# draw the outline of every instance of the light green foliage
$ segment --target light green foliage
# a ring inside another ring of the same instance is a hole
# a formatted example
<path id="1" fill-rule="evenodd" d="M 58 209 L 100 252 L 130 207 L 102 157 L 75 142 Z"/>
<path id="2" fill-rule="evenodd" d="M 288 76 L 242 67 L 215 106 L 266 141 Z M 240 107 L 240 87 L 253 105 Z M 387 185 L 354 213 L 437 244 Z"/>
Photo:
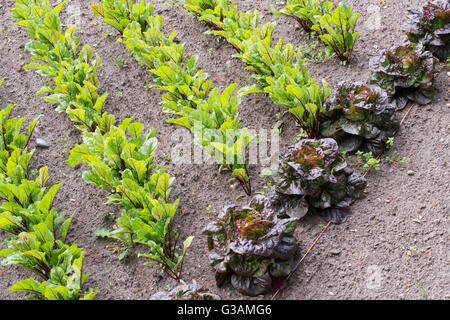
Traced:
<path id="1" fill-rule="evenodd" d="M 82 273 L 82 262 L 84 251 L 75 244 L 70 245 L 66 243 L 66 239 L 69 227 L 73 217 L 66 218 L 66 212 L 58 212 L 53 208 L 53 202 L 57 192 L 62 184 L 53 185 L 47 192 L 46 183 L 49 179 L 47 167 L 41 168 L 35 181 L 29 180 L 30 170 L 30 162 L 35 150 L 28 152 L 27 147 L 33 132 L 38 122 L 38 118 L 31 122 L 24 131 L 22 127 L 27 118 L 18 119 L 9 117 L 14 106 L 10 106 L 0 111 L 0 198 L 2 202 L 0 209 L 0 229 L 5 231 L 11 235 L 3 241 L 8 247 L 0 252 L 1 261 L 2 265 L 18 265 L 36 274 L 40 279 L 29 278 L 18 283 L 9 289 L 14 292 L 23 292 L 30 293 L 33 299 L 58 299 L 66 300 L 93 299 L 98 292 L 91 289 L 84 292 L 83 285 L 88 276 Z"/>
<path id="2" fill-rule="evenodd" d="M 278 12 L 272 5 L 272 10 L 276 16 L 289 16 L 294 18 L 301 26 L 306 33 L 315 33 L 330 51 L 334 51 L 338 58 L 345 63 L 347 63 L 352 52 L 356 41 L 360 37 L 360 32 L 355 32 L 355 28 L 360 16 L 358 13 L 353 13 L 350 7 L 344 3 L 340 3 L 336 7 L 331 1 L 315 0 L 289 0 L 286 6 Z"/>
<path id="3" fill-rule="evenodd" d="M 175 115 L 168 122 L 188 128 L 194 135 L 194 142 L 203 147 L 214 158 L 221 164 L 229 167 L 247 194 L 251 193 L 250 180 L 248 176 L 247 163 L 244 156 L 246 148 L 253 138 L 246 129 L 241 128 L 241 122 L 238 116 L 238 109 L 242 96 L 241 92 L 236 92 L 237 84 L 232 84 L 221 92 L 216 88 L 212 88 L 212 82 L 203 70 L 198 70 L 197 55 L 188 57 L 184 52 L 184 45 L 175 42 L 176 30 L 167 37 L 162 33 L 163 17 L 154 15 L 153 4 L 144 2 L 139 3 L 128 3 L 124 0 L 103 0 L 100 5 L 91 6 L 95 16 L 102 17 L 104 22 L 117 29 L 123 36 L 117 41 L 124 43 L 129 51 L 133 52 L 136 60 L 147 68 L 155 76 L 153 83 L 149 86 L 165 92 L 162 98 L 163 111 Z M 215 7 L 213 0 L 191 3 L 197 5 L 201 8 L 207 10 Z"/>
<path id="4" fill-rule="evenodd" d="M 21 281 L 9 289 L 14 292 L 22 292 L 31 293 L 33 299 L 64 300 L 92 300 L 98 292 L 90 290 L 82 294 L 83 285 L 89 274 L 82 274 L 82 266 L 84 251 L 75 244 L 70 246 L 54 238 L 53 230 L 45 223 L 41 223 L 33 226 L 30 232 L 22 232 L 17 238 L 9 238 L 6 242 L 8 245 L 8 249 L 1 251 L 0 256 L 6 258 L 2 261 L 2 265 L 17 264 L 39 275 L 45 281 L 39 282 L 32 278 Z"/>
<path id="5" fill-rule="evenodd" d="M 359 162 L 362 167 L 363 170 L 366 171 L 372 168 L 376 169 L 374 170 L 379 170 L 380 168 L 380 160 L 376 158 L 373 157 L 372 152 L 369 152 L 365 153 L 361 151 L 358 151 L 354 154 L 356 154 Z"/>
<path id="6" fill-rule="evenodd" d="M 278 17 L 287 16 L 293 17 L 300 25 L 305 32 L 309 33 L 312 31 L 312 27 L 319 24 L 319 20 L 321 16 L 331 13 L 333 8 L 333 4 L 329 1 L 317 0 L 288 0 L 285 6 L 279 11 L 275 9 L 273 5 L 271 7 L 272 12 Z"/>
<path id="7" fill-rule="evenodd" d="M 315 25 L 311 28 L 318 34 L 320 38 L 328 47 L 332 48 L 340 60 L 344 62 L 347 62 L 353 50 L 355 42 L 359 37 L 361 33 L 359 32 L 354 32 L 355 26 L 361 14 L 353 14 L 350 7 L 344 4 L 340 4 L 331 14 L 327 14 L 320 17 L 318 25 Z"/>
<path id="8" fill-rule="evenodd" d="M 394 143 L 394 137 L 391 137 L 387 139 L 386 144 L 386 150 L 387 150 L 391 149 Z"/>
<path id="9" fill-rule="evenodd" d="M 110 193 L 108 203 L 117 204 L 123 207 L 122 216 L 116 220 L 118 228 L 112 231 L 102 229 L 95 232 L 97 236 L 113 238 L 122 242 L 130 247 L 137 243 L 142 243 L 151 250 L 147 253 L 138 253 L 138 255 L 152 259 L 152 265 L 157 265 L 177 279 L 181 276 L 181 264 L 187 247 L 183 248 L 183 252 L 180 256 L 175 252 L 178 233 L 171 227 L 178 207 L 179 200 L 172 204 L 167 203 L 174 178 L 158 167 L 153 173 L 153 160 L 157 144 L 154 130 L 144 135 L 141 123 L 132 123 L 131 119 L 127 119 L 118 127 L 113 125 L 108 132 L 103 136 L 99 130 L 93 133 L 86 132 L 83 137 L 85 143 L 74 148 L 67 163 L 73 166 L 81 162 L 86 162 L 92 170 L 83 173 L 83 180 L 105 189 Z M 129 251 L 125 250 L 121 258 Z"/>
<path id="10" fill-rule="evenodd" d="M 34 129 L 38 121 L 38 118 L 33 121 L 26 130 L 26 134 L 21 133 L 23 124 L 26 118 L 16 119 L 18 118 L 10 118 L 10 116 L 13 106 L 11 105 L 0 111 L 0 179 L 19 184 L 22 180 L 27 178 L 30 160 L 33 155 L 33 152 L 27 153 L 27 147 L 32 135 Z"/>
<path id="11" fill-rule="evenodd" d="M 45 86 L 36 94 L 49 94 L 44 98 L 48 102 L 57 104 L 56 112 L 66 112 L 71 119 L 75 122 L 78 129 L 84 131 L 94 131 L 102 117 L 102 112 L 107 95 L 100 96 L 97 92 L 99 84 L 96 72 L 102 65 L 102 61 L 98 55 L 94 55 L 90 46 L 86 45 L 79 50 L 81 39 L 75 36 L 75 26 L 63 31 L 59 15 L 66 1 L 53 8 L 48 1 L 44 1 L 18 0 L 15 7 L 12 11 L 13 18 L 17 21 L 16 25 L 26 28 L 31 38 L 25 47 L 33 56 L 33 62 L 24 67 L 28 70 L 35 70 L 39 75 L 53 77 L 55 87 Z"/>
<path id="12" fill-rule="evenodd" d="M 257 84 L 241 89 L 242 94 L 266 92 L 275 103 L 287 109 L 295 118 L 301 128 L 312 138 L 318 137 L 319 131 L 320 112 L 324 111 L 323 103 L 330 94 L 330 89 L 326 82 L 322 80 L 322 87 L 316 84 L 316 80 L 311 78 L 302 58 L 302 52 L 294 50 L 292 44 L 285 44 L 281 38 L 274 46 L 272 36 L 275 26 L 275 22 L 270 22 L 260 27 L 260 15 L 258 11 L 251 11 L 239 14 L 236 6 L 227 0 L 216 0 L 211 2 L 207 9 L 202 5 L 203 1 L 195 0 L 185 0 L 182 5 L 186 10 L 197 16 L 199 20 L 204 22 L 211 27 L 210 34 L 223 38 L 235 47 L 238 53 L 233 56 L 246 63 L 247 69 L 255 73 L 253 77 L 257 80 Z M 210 8 L 214 1 L 216 7 Z"/>
<path id="13" fill-rule="evenodd" d="M 398 151 L 399 150 L 394 150 L 391 157 L 387 156 L 386 155 L 385 161 L 390 165 L 395 164 L 393 163 L 401 164 L 405 164 L 409 163 L 411 159 L 407 157 L 403 157 L 399 156 Z"/>
<path id="14" fill-rule="evenodd" d="M 117 204 L 124 208 L 122 216 L 116 222 L 118 227 L 115 231 L 99 230 L 96 235 L 118 239 L 128 246 L 125 252 L 136 243 L 144 243 L 150 252 L 142 254 L 156 261 L 156 265 L 177 279 L 181 279 L 181 266 L 189 241 L 185 245 L 181 254 L 176 253 L 178 234 L 173 228 L 173 221 L 178 205 L 178 199 L 172 204 L 167 203 L 170 193 L 170 186 L 174 179 L 160 168 L 153 170 L 154 164 L 153 159 L 157 144 L 154 129 L 144 134 L 144 125 L 126 118 L 120 126 L 115 126 L 115 117 L 103 111 L 108 94 L 97 94 L 99 83 L 96 73 L 101 64 L 101 60 L 87 44 L 79 49 L 80 38 L 75 37 L 75 26 L 64 30 L 59 15 L 66 2 L 53 7 L 48 0 L 35 1 L 29 0 L 18 0 L 12 14 L 18 25 L 26 28 L 31 38 L 26 48 L 33 56 L 34 63 L 27 66 L 28 69 L 36 69 L 40 75 L 52 77 L 55 86 L 44 86 L 38 94 L 48 93 L 44 100 L 58 105 L 56 111 L 65 112 L 83 134 L 83 144 L 75 146 L 67 163 L 73 166 L 84 162 L 92 169 L 83 173 L 84 180 L 108 191 L 110 195 L 108 203 Z M 133 9 L 129 13 L 126 1 L 114 1 L 115 7 L 114 16 L 107 15 L 106 19 L 122 31 L 129 21 L 125 21 L 124 13 L 137 23 L 142 22 L 151 15 L 146 3 L 137 4 L 133 1 Z M 148 36 L 153 37 L 150 30 Z M 65 297 L 62 292 L 60 297 Z"/>
<path id="15" fill-rule="evenodd" d="M 267 77 L 268 85 L 264 89 L 275 103 L 288 109 L 291 114 L 293 114 L 301 128 L 304 130 L 309 138 L 315 138 L 319 137 L 319 129 L 320 113 L 325 111 L 323 105 L 325 101 L 331 93 L 328 83 L 322 79 L 322 88 L 315 83 L 315 79 L 310 78 L 308 70 L 300 60 L 294 68 L 287 66 L 284 67 L 278 78 L 271 77 Z"/>
<path id="16" fill-rule="evenodd" d="M 118 127 L 114 126 L 114 122 L 110 125 L 108 132 L 103 135 L 98 128 L 94 133 L 86 132 L 83 136 L 84 144 L 78 145 L 71 151 L 71 155 L 67 162 L 69 165 L 74 166 L 81 162 L 87 163 L 91 167 L 92 171 L 83 175 L 85 180 L 97 186 L 106 189 L 109 193 L 114 193 L 116 189 L 123 179 L 130 179 L 143 186 L 147 181 L 154 163 L 153 160 L 157 145 L 157 141 L 155 137 L 155 132 L 152 128 L 151 133 L 143 134 L 143 125 L 139 123 L 131 123 L 132 119 L 127 119 Z"/>

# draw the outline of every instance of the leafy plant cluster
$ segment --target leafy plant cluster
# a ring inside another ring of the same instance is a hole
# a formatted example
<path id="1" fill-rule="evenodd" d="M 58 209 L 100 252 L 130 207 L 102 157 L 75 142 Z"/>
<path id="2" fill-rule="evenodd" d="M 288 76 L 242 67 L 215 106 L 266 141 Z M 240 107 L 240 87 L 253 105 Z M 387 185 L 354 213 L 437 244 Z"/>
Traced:
<path id="1" fill-rule="evenodd" d="M 272 12 L 277 16 L 288 16 L 295 19 L 306 33 L 317 35 L 326 46 L 330 52 L 334 52 L 341 61 L 347 63 L 353 51 L 355 43 L 360 36 L 360 32 L 355 32 L 355 28 L 361 14 L 351 12 L 351 7 L 343 3 L 339 3 L 337 6 L 333 3 L 329 1 L 317 0 L 288 0 L 286 5 L 279 11 L 272 6 Z"/>
<path id="2" fill-rule="evenodd" d="M 333 223 L 341 223 L 345 222 L 349 213 L 351 204 L 362 196 L 367 183 L 363 176 L 349 168 L 345 160 L 338 150 L 338 144 L 333 138 L 318 139 L 304 139 L 290 147 L 286 154 L 281 157 L 279 168 L 272 176 L 273 186 L 268 197 L 273 207 L 281 214 L 291 217 L 301 218 L 311 211 L 321 211 L 325 216 L 327 220 Z"/>
<path id="3" fill-rule="evenodd" d="M 399 128 L 399 123 L 395 115 L 396 105 L 390 102 L 387 93 L 379 87 L 356 82 L 343 81 L 337 85 L 335 90 L 326 103 L 326 111 L 322 114 L 321 131 L 321 136 L 335 139 L 338 143 L 341 152 L 350 152 L 361 150 L 367 152 L 371 152 L 374 156 L 378 156 L 385 150 L 388 139 L 393 136 Z"/>
<path id="4" fill-rule="evenodd" d="M 230 169 L 233 175 L 238 181 L 247 195 L 251 195 L 251 185 L 245 151 L 249 143 L 254 137 L 250 135 L 247 129 L 243 128 L 238 115 L 238 109 L 243 95 L 236 91 L 238 84 L 232 84 L 221 92 L 218 88 L 212 88 L 212 82 L 203 70 L 198 70 L 198 56 L 194 55 L 189 58 L 184 52 L 184 44 L 180 44 L 175 40 L 176 30 L 167 37 L 161 32 L 163 25 L 163 17 L 154 15 L 154 8 L 152 3 L 121 0 L 102 0 L 100 5 L 92 5 L 92 9 L 96 17 L 102 17 L 104 22 L 118 30 L 123 37 L 119 40 L 133 53 L 138 62 L 148 68 L 151 73 L 155 75 L 154 83 L 148 86 L 153 87 L 165 92 L 163 96 L 163 111 L 172 114 L 177 117 L 168 120 L 169 123 L 180 125 L 190 130 L 194 136 L 194 142 L 201 146 L 222 165 Z"/>
<path id="5" fill-rule="evenodd" d="M 232 205 L 224 207 L 217 217 L 215 221 L 206 226 L 203 232 L 208 237 L 209 259 L 216 272 L 215 277 L 218 287 L 229 279 L 234 288 L 245 295 L 255 296 L 269 292 L 279 285 L 279 280 L 288 275 L 294 269 L 294 260 L 297 247 L 294 232 L 299 218 L 279 217 L 276 211 L 272 209 L 268 198 L 257 194 L 250 202 L 248 206 L 242 207 Z"/>
<path id="6" fill-rule="evenodd" d="M 225 0 L 215 1 L 215 7 L 202 6 L 203 0 L 186 0 L 183 5 L 185 9 L 197 15 L 199 20 L 215 26 L 209 33 L 224 38 L 240 52 L 234 56 L 247 63 L 247 69 L 254 71 L 259 85 L 242 89 L 246 94 L 256 92 L 266 92 L 276 104 L 286 108 L 295 118 L 298 124 L 310 139 L 329 137 L 337 140 L 342 151 L 354 151 L 362 149 L 378 154 L 384 150 L 384 143 L 399 128 L 394 113 L 395 109 L 389 102 L 385 93 L 380 89 L 360 83 L 345 82 L 338 84 L 333 93 L 326 81 L 322 79 L 322 87 L 316 84 L 316 80 L 311 77 L 299 50 L 295 51 L 291 44 L 283 44 L 282 38 L 275 46 L 272 46 L 272 34 L 276 23 L 270 22 L 263 26 L 259 27 L 259 12 L 255 11 L 238 14 L 236 6 Z M 331 12 L 333 7 L 331 3 L 323 4 L 324 12 Z M 313 5 L 310 0 L 303 3 Z"/>
<path id="7" fill-rule="evenodd" d="M 409 13 L 408 17 L 403 29 L 407 37 L 411 42 L 416 43 L 420 42 L 424 44 L 426 50 L 431 52 L 437 57 L 442 60 L 447 59 L 450 55 L 450 4 L 447 0 L 435 0 L 426 2 L 422 8 L 418 10 L 412 8 L 408 9 Z"/>
<path id="8" fill-rule="evenodd" d="M 397 109 L 403 109 L 410 100 L 420 105 L 431 103 L 434 92 L 434 85 L 433 81 L 439 69 L 439 59 L 444 60 L 448 59 L 450 52 L 450 3 L 446 0 L 432 0 L 425 3 L 420 10 L 410 8 L 408 17 L 403 29 L 406 36 L 400 43 L 382 51 L 379 56 L 370 59 L 371 83 L 379 86 L 385 90 L 390 98 L 397 104 Z"/>
<path id="9" fill-rule="evenodd" d="M 147 251 L 137 254 L 149 259 L 148 264 L 157 266 L 176 279 L 181 279 L 182 262 L 193 237 L 189 237 L 184 241 L 182 253 L 177 251 L 179 234 L 174 228 L 173 223 L 179 202 L 169 203 L 170 187 L 174 179 L 161 168 L 155 166 L 154 157 L 157 145 L 154 128 L 145 133 L 144 124 L 133 122 L 133 118 L 125 119 L 120 125 L 116 125 L 115 117 L 103 110 L 108 94 L 99 95 L 97 91 L 99 84 L 96 73 L 101 64 L 100 57 L 94 55 L 90 46 L 86 45 L 79 50 L 81 39 L 75 36 L 75 26 L 64 30 L 59 15 L 66 1 L 54 7 L 48 1 L 18 0 L 12 14 L 18 25 L 26 28 L 31 38 L 26 48 L 33 56 L 34 62 L 25 68 L 35 69 L 39 74 L 53 78 L 53 85 L 43 87 L 38 94 L 49 93 L 45 100 L 58 105 L 57 111 L 66 112 L 82 133 L 84 144 L 75 146 L 67 162 L 71 167 L 84 162 L 91 170 L 83 172 L 83 178 L 86 182 L 107 190 L 109 194 L 108 203 L 118 204 L 123 208 L 121 217 L 116 220 L 117 229 L 113 231 L 101 230 L 97 231 L 97 235 L 116 239 L 123 242 L 128 248 L 120 257 L 126 254 L 128 249 L 137 244 L 142 244 Z"/>
<path id="10" fill-rule="evenodd" d="M 379 56 L 371 59 L 369 65 L 371 73 L 370 82 L 382 88 L 395 103 L 398 110 L 403 109 L 410 100 L 422 105 L 431 103 L 434 92 L 434 85 L 433 81 L 439 69 L 438 59 L 436 59 L 430 51 L 425 51 L 423 43 L 419 42 L 415 43 L 406 40 L 400 43 L 382 51 Z"/>
<path id="11" fill-rule="evenodd" d="M 260 27 L 260 13 L 256 10 L 239 14 L 236 6 L 227 0 L 215 0 L 209 2 L 214 4 L 214 9 L 209 6 L 204 6 L 204 0 L 186 0 L 181 5 L 188 11 L 195 14 L 199 20 L 213 27 L 208 33 L 223 38 L 232 45 L 239 52 L 233 56 L 246 63 L 247 69 L 255 72 L 254 77 L 259 83 L 241 90 L 244 94 L 259 92 L 266 92 L 275 103 L 287 109 L 295 118 L 298 124 L 307 134 L 309 138 L 318 138 L 320 133 L 319 129 L 320 113 L 324 111 L 324 103 L 331 91 L 327 82 L 323 79 L 320 86 L 315 79 L 311 78 L 300 51 L 296 51 L 291 44 L 284 44 L 282 39 L 273 45 L 273 33 L 275 26 L 275 22 L 270 22 Z"/>
<path id="12" fill-rule="evenodd" d="M 10 291 L 30 294 L 30 299 L 67 300 L 92 300 L 98 292 L 91 289 L 85 290 L 83 285 L 90 274 L 83 274 L 83 259 L 86 252 L 75 243 L 69 244 L 66 240 L 67 235 L 73 216 L 67 217 L 65 212 L 58 212 L 53 207 L 53 201 L 62 183 L 55 185 L 47 190 L 46 184 L 49 178 L 47 167 L 41 168 L 35 181 L 30 179 L 31 161 L 35 151 L 29 151 L 28 146 L 34 130 L 38 122 L 38 118 L 31 122 L 23 133 L 23 125 L 27 118 L 14 118 L 10 116 L 14 106 L 10 105 L 0 111 L 0 198 L 3 202 L 0 206 L 0 229 L 7 233 L 8 237 L 3 241 L 7 248 L 0 251 L 1 262 L 3 266 L 16 265 L 35 274 L 37 278 L 31 277 L 17 283 L 11 287 Z"/>

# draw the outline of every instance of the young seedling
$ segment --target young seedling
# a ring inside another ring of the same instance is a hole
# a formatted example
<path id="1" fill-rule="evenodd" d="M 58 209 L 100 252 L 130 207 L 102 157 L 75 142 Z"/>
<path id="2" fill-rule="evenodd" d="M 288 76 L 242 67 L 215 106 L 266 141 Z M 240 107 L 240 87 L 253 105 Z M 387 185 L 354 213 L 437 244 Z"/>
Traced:
<path id="1" fill-rule="evenodd" d="M 379 169 L 380 171 L 380 160 L 376 158 L 373 157 L 372 152 L 365 153 L 361 151 L 358 151 L 355 153 L 361 166 L 362 166 L 362 170 L 365 172 L 372 168 L 373 168 L 378 171 Z"/>
<path id="2" fill-rule="evenodd" d="M 310 63 L 318 64 L 323 63 L 335 56 L 335 53 L 325 48 L 317 48 L 320 44 L 318 40 L 314 39 L 313 40 L 310 44 L 308 44 L 300 45 L 298 49 L 302 54 L 302 58 L 307 62 L 312 62 Z"/>
<path id="3" fill-rule="evenodd" d="M 402 164 L 406 164 L 410 162 L 411 159 L 407 157 L 400 157 L 397 150 L 394 150 L 392 156 L 393 157 L 386 156 L 385 161 L 390 165 L 392 165 L 394 163 Z"/>

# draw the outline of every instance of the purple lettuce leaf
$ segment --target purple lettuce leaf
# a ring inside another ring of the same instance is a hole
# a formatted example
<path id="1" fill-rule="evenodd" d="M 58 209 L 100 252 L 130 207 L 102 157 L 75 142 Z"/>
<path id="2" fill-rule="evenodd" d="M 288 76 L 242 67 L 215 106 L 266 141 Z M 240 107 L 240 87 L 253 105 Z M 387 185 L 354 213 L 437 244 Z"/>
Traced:
<path id="1" fill-rule="evenodd" d="M 450 2 L 447 0 L 436 0 L 432 1 L 429 1 L 419 10 L 411 8 L 408 10 L 410 14 L 407 17 L 407 21 L 402 28 L 410 41 L 416 43 L 420 42 L 424 44 L 426 49 L 431 52 L 440 59 L 446 59 L 450 54 Z"/>
<path id="2" fill-rule="evenodd" d="M 371 84 L 376 85 L 385 90 L 389 97 L 393 99 L 406 95 L 409 99 L 419 104 L 428 103 L 430 101 L 417 98 L 409 93 L 413 90 L 420 91 L 421 95 L 430 99 L 434 92 L 434 86 L 433 81 L 439 65 L 438 60 L 433 56 L 431 52 L 424 50 L 424 46 L 423 42 L 413 43 L 406 40 L 400 44 L 384 50 L 380 54 L 380 56 L 371 59 L 369 65 L 371 72 Z"/>
<path id="3" fill-rule="evenodd" d="M 297 247 L 297 243 L 294 237 L 294 232 L 299 218 L 280 218 L 268 198 L 258 195 L 253 198 L 247 206 L 242 207 L 231 205 L 224 207 L 215 220 L 203 228 L 203 232 L 208 238 L 209 259 L 211 265 L 215 270 L 216 285 L 221 286 L 231 275 L 231 284 L 240 292 L 252 296 L 268 292 L 272 287 L 270 270 L 278 271 L 277 275 L 286 273 L 286 266 L 291 265 L 282 262 L 293 260 Z M 284 268 L 282 273 L 280 267 Z"/>
<path id="4" fill-rule="evenodd" d="M 263 275 L 258 277 L 250 277 L 242 276 L 235 274 L 231 274 L 231 283 L 234 288 L 241 293 L 248 296 L 254 297 L 271 291 L 272 287 L 272 279 L 269 273 Z"/>
<path id="5" fill-rule="evenodd" d="M 337 224 L 344 220 L 343 213 L 347 214 L 348 208 L 343 207 L 343 201 L 350 203 L 362 197 L 366 184 L 365 178 L 348 167 L 345 161 L 337 152 L 337 142 L 329 138 L 317 140 L 306 139 L 291 147 L 286 154 L 280 157 L 280 164 L 278 172 L 273 176 L 274 186 L 268 196 L 271 205 L 279 215 L 300 218 L 310 211 L 324 211 L 335 212 L 343 217 L 331 219 Z M 322 173 L 313 180 L 310 171 L 319 167 Z M 324 161 L 325 154 L 335 161 Z M 297 193 L 291 193 L 294 188 Z M 296 166 L 291 165 L 294 161 Z"/>
<path id="6" fill-rule="evenodd" d="M 366 144 L 371 144 L 371 140 L 379 139 L 381 135 L 384 144 L 391 135 L 398 129 L 399 125 L 395 115 L 396 106 L 390 102 L 387 93 L 379 87 L 368 85 L 358 82 L 341 81 L 337 86 L 333 93 L 326 103 L 326 112 L 322 113 L 321 136 L 335 139 L 338 143 L 340 151 L 350 152 L 366 148 Z M 374 156 L 378 155 L 385 149 L 383 144 L 379 151 Z"/>

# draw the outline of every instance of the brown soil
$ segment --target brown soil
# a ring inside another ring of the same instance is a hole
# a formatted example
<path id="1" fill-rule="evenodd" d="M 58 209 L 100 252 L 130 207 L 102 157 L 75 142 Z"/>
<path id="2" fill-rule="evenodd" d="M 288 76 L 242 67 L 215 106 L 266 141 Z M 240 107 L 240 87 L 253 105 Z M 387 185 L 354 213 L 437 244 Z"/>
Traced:
<path id="1" fill-rule="evenodd" d="M 395 139 L 394 147 L 383 158 L 397 149 L 400 156 L 411 158 L 408 164 L 382 164 L 380 170 L 369 173 L 366 197 L 353 205 L 352 215 L 345 224 L 330 226 L 290 280 L 287 289 L 278 295 L 277 299 L 444 299 L 449 297 L 448 229 L 449 193 L 450 119 L 448 96 L 449 79 L 446 68 L 436 80 L 437 93 L 431 105 L 413 108 Z M 97 299 L 112 300 L 147 299 L 156 292 L 178 284 L 157 270 L 144 264 L 143 260 L 133 257 L 120 262 L 114 250 L 115 242 L 96 238 L 94 232 L 100 228 L 112 228 L 114 222 L 105 218 L 111 213 L 120 215 L 119 207 L 104 204 L 108 194 L 82 180 L 81 175 L 85 167 L 74 169 L 65 164 L 70 149 L 81 142 L 81 136 L 66 115 L 55 112 L 53 107 L 35 94 L 43 84 L 51 80 L 23 70 L 23 65 L 30 63 L 30 54 L 23 51 L 29 35 L 23 30 L 15 26 L 9 12 L 15 1 L 8 0 L 0 2 L 0 78 L 7 77 L 0 91 L 3 107 L 5 102 L 18 104 L 13 115 L 34 119 L 38 114 L 42 115 L 36 136 L 46 140 L 52 145 L 47 149 L 37 149 L 33 162 L 35 168 L 49 166 L 50 184 L 64 182 L 55 202 L 57 208 L 75 215 L 68 238 L 86 250 L 84 271 L 91 273 L 85 286 L 100 290 Z M 92 45 L 103 60 L 104 67 L 98 72 L 102 92 L 109 92 L 107 111 L 120 120 L 135 115 L 137 120 L 156 129 L 159 142 L 157 163 L 168 167 L 168 172 L 176 178 L 171 197 L 180 199 L 181 205 L 176 223 L 183 239 L 190 234 L 196 236 L 186 256 L 184 268 L 184 280 L 204 285 L 225 299 L 247 299 L 227 285 L 220 288 L 215 287 L 213 271 L 208 264 L 206 239 L 201 233 L 202 228 L 213 219 L 206 209 L 210 205 L 216 212 L 229 203 L 245 204 L 249 198 L 236 199 L 242 190 L 230 188 L 229 173 L 218 174 L 216 165 L 199 165 L 177 166 L 162 156 L 170 153 L 174 143 L 167 137 L 178 128 L 165 122 L 168 116 L 162 112 L 160 91 L 146 87 L 153 79 L 145 68 L 137 64 L 124 46 L 115 42 L 118 33 L 94 18 L 88 6 L 97 1 L 79 1 L 82 10 L 81 25 L 83 42 Z M 407 7 L 421 7 L 421 0 L 386 0 L 382 7 L 379 0 L 347 0 L 348 5 L 361 14 L 358 30 L 363 34 L 357 42 L 354 59 L 349 66 L 341 66 L 335 58 L 320 64 L 309 63 L 311 75 L 318 79 L 325 77 L 332 86 L 345 79 L 367 81 L 369 59 L 400 40 Z M 199 64 L 210 76 L 215 86 L 224 87 L 234 82 L 243 86 L 251 81 L 241 62 L 230 57 L 235 51 L 228 45 L 202 33 L 207 29 L 179 7 L 161 5 L 166 1 L 155 1 L 157 14 L 164 15 L 166 35 L 176 28 L 180 42 L 186 43 L 186 52 L 199 55 Z M 272 127 L 277 121 L 276 114 L 283 111 L 264 94 L 248 95 L 241 105 L 240 116 L 245 127 L 255 129 Z M 270 0 L 240 0 L 240 10 L 259 9 L 264 20 L 277 19 L 276 35 L 297 46 L 306 40 L 292 19 L 274 17 L 269 10 Z M 9 292 L 8 287 L 32 275 L 17 267 L 0 267 L 0 300 L 20 299 L 24 296 Z M 296 232 L 303 254 L 326 223 L 321 217 L 309 216 L 302 221 Z M 379 6 L 382 17 L 382 29 L 370 31 L 365 23 L 370 18 L 369 5 Z M 297 133 L 294 123 L 288 118 L 285 123 L 281 151 L 292 143 Z M 254 165 L 251 170 L 254 191 L 263 191 L 264 180 L 259 177 L 260 167 Z M 127 62 L 123 69 L 114 61 L 121 58 Z M 256 299 L 269 299 L 269 294 Z M 397 115 L 402 118 L 407 109 Z M 7 235 L 0 232 L 0 240 Z"/>

